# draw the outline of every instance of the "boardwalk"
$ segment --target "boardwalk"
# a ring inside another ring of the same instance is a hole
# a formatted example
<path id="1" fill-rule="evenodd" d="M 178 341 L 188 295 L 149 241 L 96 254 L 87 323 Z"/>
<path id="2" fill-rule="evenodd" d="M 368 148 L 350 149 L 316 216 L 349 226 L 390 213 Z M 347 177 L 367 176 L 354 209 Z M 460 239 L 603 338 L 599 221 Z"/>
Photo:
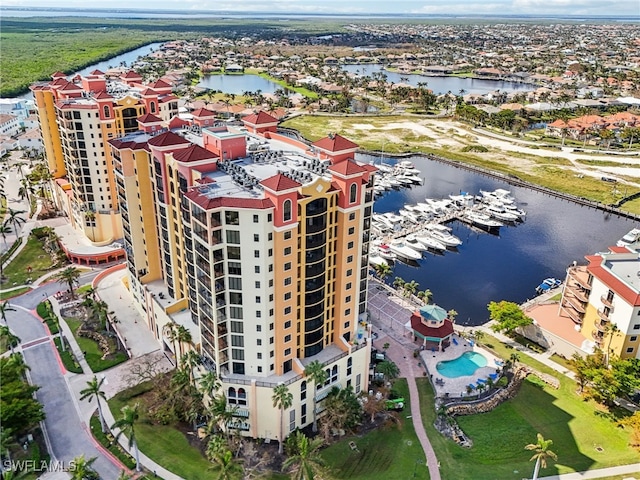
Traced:
<path id="1" fill-rule="evenodd" d="M 411 416 L 416 434 L 424 452 L 431 480 L 440 480 L 441 477 L 435 452 L 427 436 L 422 420 L 420 410 L 420 400 L 415 379 L 417 377 L 423 378 L 425 371 L 418 359 L 413 358 L 413 352 L 416 346 L 405 333 L 405 322 L 409 319 L 412 310 L 408 308 L 409 302 L 395 295 L 393 291 L 376 280 L 371 280 L 369 287 L 369 310 L 371 314 L 371 319 L 378 337 L 372 344 L 381 351 L 385 343 L 389 343 L 389 347 L 386 351 L 388 358 L 400 368 L 400 377 L 406 377 L 410 394 Z"/>

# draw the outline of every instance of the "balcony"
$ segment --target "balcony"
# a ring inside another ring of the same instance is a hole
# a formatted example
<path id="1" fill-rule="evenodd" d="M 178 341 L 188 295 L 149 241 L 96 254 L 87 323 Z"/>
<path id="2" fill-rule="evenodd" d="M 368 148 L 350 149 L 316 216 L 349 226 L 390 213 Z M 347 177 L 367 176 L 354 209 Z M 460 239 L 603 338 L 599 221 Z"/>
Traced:
<path id="1" fill-rule="evenodd" d="M 600 297 L 600 298 L 603 304 L 604 305 L 608 307 L 613 311 L 613 303 L 612 305 L 613 298 L 609 298 L 609 297 L 604 295 Z"/>
<path id="2" fill-rule="evenodd" d="M 565 297 L 565 302 L 578 312 L 578 313 L 583 314 L 585 313 L 585 309 L 581 303 L 576 301 L 574 298 L 570 297 Z"/>
<path id="3" fill-rule="evenodd" d="M 610 321 L 610 316 L 613 311 L 612 309 L 608 311 L 605 309 L 598 309 L 597 311 L 599 318 L 600 318 L 605 321 Z"/>
<path id="4" fill-rule="evenodd" d="M 586 290 L 589 291 L 591 290 L 591 286 L 588 282 L 588 274 L 586 271 L 585 267 L 572 267 L 568 269 L 568 273 L 569 279 L 573 281 Z"/>
<path id="5" fill-rule="evenodd" d="M 594 326 L 599 333 L 599 334 L 603 334 L 606 332 L 607 326 L 609 322 L 595 322 Z"/>
<path id="6" fill-rule="evenodd" d="M 583 321 L 582 316 L 577 313 L 572 307 L 567 308 L 567 306 L 563 304 L 561 307 L 565 314 L 575 323 L 579 325 L 581 325 Z"/>
<path id="7" fill-rule="evenodd" d="M 598 347 L 602 347 L 604 343 L 604 337 L 602 337 L 600 336 L 598 331 L 597 330 L 593 330 L 595 331 L 592 331 L 592 336 L 595 342 Z"/>
<path id="8" fill-rule="evenodd" d="M 565 292 L 571 295 L 583 303 L 587 303 L 588 301 L 588 297 L 582 288 L 576 285 L 567 285 L 565 289 Z"/>

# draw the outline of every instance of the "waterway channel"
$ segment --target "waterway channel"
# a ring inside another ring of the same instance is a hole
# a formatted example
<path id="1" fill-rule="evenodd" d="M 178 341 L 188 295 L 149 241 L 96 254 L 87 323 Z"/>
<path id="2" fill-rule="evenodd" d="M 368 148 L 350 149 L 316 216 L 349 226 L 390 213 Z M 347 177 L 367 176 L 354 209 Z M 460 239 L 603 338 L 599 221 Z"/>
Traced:
<path id="1" fill-rule="evenodd" d="M 451 222 L 452 231 L 464 242 L 457 252 L 447 252 L 443 255 L 429 255 L 413 267 L 400 262 L 395 262 L 393 275 L 386 281 L 391 284 L 397 275 L 407 281 L 416 280 L 422 290 L 429 288 L 433 293 L 433 301 L 447 310 L 454 309 L 458 312 L 457 324 L 478 325 L 488 321 L 487 304 L 491 301 L 507 300 L 520 303 L 535 296 L 535 288 L 546 276 L 564 279 L 566 268 L 574 261 L 585 263 L 584 256 L 605 250 L 636 224 L 632 221 L 522 187 L 514 187 L 502 181 L 425 158 L 416 156 L 409 158 L 422 173 L 425 184 L 408 189 L 393 190 L 376 199 L 374 212 L 398 211 L 406 203 L 424 202 L 425 198 L 442 198 L 464 191 L 476 194 L 481 190 L 508 189 L 516 199 L 519 206 L 528 212 L 526 221 L 519 225 L 502 227 L 498 236 L 480 232 L 458 221 Z M 379 158 L 359 154 L 357 160 L 381 162 Z M 384 163 L 396 163 L 387 157 Z"/>

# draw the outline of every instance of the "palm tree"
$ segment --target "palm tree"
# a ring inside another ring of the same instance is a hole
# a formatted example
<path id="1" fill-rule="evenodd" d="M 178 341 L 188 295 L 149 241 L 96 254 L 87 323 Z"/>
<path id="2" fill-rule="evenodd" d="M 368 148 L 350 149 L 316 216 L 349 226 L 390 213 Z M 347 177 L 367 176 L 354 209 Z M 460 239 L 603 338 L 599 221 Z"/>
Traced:
<path id="1" fill-rule="evenodd" d="M 456 310 L 452 309 L 447 312 L 447 317 L 452 321 L 450 322 L 454 322 L 456 317 L 457 317 L 458 313 Z"/>
<path id="2" fill-rule="evenodd" d="M 7 323 L 6 314 L 6 312 L 11 311 L 17 311 L 10 304 L 8 300 L 1 303 L 0 304 L 0 317 L 5 324 Z"/>
<path id="3" fill-rule="evenodd" d="M 374 270 L 378 278 L 382 281 L 383 281 L 392 273 L 392 269 L 386 262 L 384 263 L 378 264 L 374 266 Z"/>
<path id="4" fill-rule="evenodd" d="M 394 378 L 398 377 L 399 373 L 400 373 L 399 369 L 395 363 L 389 360 L 385 360 L 376 366 L 377 371 L 384 375 L 385 380 L 390 380 Z"/>
<path id="5" fill-rule="evenodd" d="M 429 304 L 433 296 L 433 295 L 430 289 L 426 289 L 423 291 L 418 291 L 417 293 L 417 297 L 422 300 L 425 304 Z"/>
<path id="6" fill-rule="evenodd" d="M 616 323 L 610 322 L 606 325 L 604 335 L 609 337 L 606 354 L 606 360 L 605 365 L 607 366 L 609 365 L 611 350 L 611 344 L 614 337 L 620 335 L 620 330 Z"/>
<path id="7" fill-rule="evenodd" d="M 100 477 L 96 471 L 92 467 L 92 465 L 95 461 L 97 457 L 93 457 L 88 460 L 82 455 L 73 459 L 69 470 L 72 474 L 71 480 L 99 480 Z"/>
<path id="8" fill-rule="evenodd" d="M 24 218 L 20 217 L 21 213 L 22 214 L 27 212 L 23 210 L 14 210 L 9 208 L 7 212 L 7 216 L 5 222 L 11 224 L 17 237 L 18 232 L 18 228 L 27 221 Z"/>
<path id="9" fill-rule="evenodd" d="M 87 388 L 80 391 L 81 396 L 80 399 L 82 401 L 86 399 L 90 402 L 95 398 L 97 402 L 98 411 L 102 430 L 103 434 L 107 432 L 107 429 L 102 411 L 100 398 L 107 400 L 104 392 L 101 388 L 105 380 L 105 377 L 102 377 L 99 381 L 95 375 L 94 375 L 93 379 L 87 382 Z"/>
<path id="10" fill-rule="evenodd" d="M 539 432 L 537 435 L 537 442 L 534 444 L 529 444 L 525 446 L 525 450 L 535 451 L 534 455 L 531 457 L 530 461 L 536 460 L 536 462 L 533 475 L 532 480 L 537 480 L 540 467 L 546 468 L 547 464 L 547 459 L 557 460 L 557 455 L 548 448 L 553 444 L 553 440 L 546 440 Z"/>
<path id="11" fill-rule="evenodd" d="M 6 220 L 1 224 L 0 225 L 0 237 L 1 235 L 3 240 L 5 251 L 7 247 L 6 235 L 12 233 L 12 231 L 11 227 Z"/>
<path id="12" fill-rule="evenodd" d="M 78 280 L 81 274 L 79 269 L 73 266 L 71 266 L 66 268 L 62 271 L 56 275 L 56 279 L 62 282 L 67 284 L 69 288 L 69 292 L 71 293 L 72 297 L 75 297 L 74 287 L 78 282 Z"/>
<path id="13" fill-rule="evenodd" d="M 0 338 L 5 338 L 7 345 L 10 349 L 12 354 L 14 353 L 14 347 L 18 345 L 22 341 L 19 337 L 12 333 L 9 327 L 4 325 L 0 325 Z"/>
<path id="14" fill-rule="evenodd" d="M 136 462 L 136 471 L 140 472 L 141 471 L 140 467 L 139 454 L 135 432 L 135 425 L 139 418 L 139 403 L 137 403 L 132 407 L 126 404 L 121 410 L 123 416 L 111 426 L 112 429 L 116 428 L 121 429 L 115 437 L 116 441 L 123 433 L 128 439 L 128 447 L 134 449 Z"/>
<path id="15" fill-rule="evenodd" d="M 327 373 L 322 363 L 317 360 L 314 360 L 307 365 L 304 371 L 305 376 L 309 377 L 314 382 L 314 388 L 312 389 L 313 403 L 313 422 L 312 431 L 317 432 L 316 402 L 316 392 L 319 385 L 323 385 L 327 379 Z"/>
<path id="16" fill-rule="evenodd" d="M 202 358 L 195 350 L 191 350 L 184 354 L 183 354 L 180 360 L 181 367 L 187 371 L 189 377 L 190 383 L 194 384 L 194 369 L 202 363 Z"/>
<path id="17" fill-rule="evenodd" d="M 221 385 L 215 372 L 210 372 L 210 371 L 202 375 L 198 380 L 198 384 L 202 393 L 211 396 L 213 392 L 219 389 Z"/>
<path id="18" fill-rule="evenodd" d="M 283 425 L 284 419 L 284 411 L 292 406 L 293 396 L 286 385 L 280 384 L 274 388 L 272 397 L 273 405 L 276 408 L 280 409 L 280 425 L 279 448 L 278 453 L 283 454 L 283 443 L 284 429 Z"/>
<path id="19" fill-rule="evenodd" d="M 400 277 L 395 277 L 395 278 L 392 285 L 393 285 L 394 288 L 399 289 L 403 289 L 406 282 L 405 280 Z"/>
<path id="20" fill-rule="evenodd" d="M 314 480 L 316 474 L 320 472 L 324 462 L 318 451 L 323 444 L 323 438 L 316 438 L 311 440 L 300 431 L 296 431 L 287 441 L 287 448 L 289 456 L 283 464 L 284 471 L 291 468 L 293 473 L 292 480 Z"/>
<path id="21" fill-rule="evenodd" d="M 85 223 L 89 223 L 91 225 L 92 231 L 92 241 L 95 241 L 95 222 L 96 216 L 95 212 L 91 211 L 85 211 L 84 214 Z"/>
<path id="22" fill-rule="evenodd" d="M 414 295 L 415 295 L 418 289 L 419 285 L 415 280 L 411 280 L 410 282 L 405 283 L 403 287 L 404 293 L 404 297 L 408 299 L 409 299 Z"/>
<path id="23" fill-rule="evenodd" d="M 225 448 L 224 450 L 215 454 L 212 461 L 218 466 L 218 473 L 217 480 L 230 480 L 239 478 L 237 474 L 242 473 L 243 469 L 235 460 L 231 451 Z"/>
<path id="24" fill-rule="evenodd" d="M 173 343 L 175 351 L 176 347 L 176 342 L 180 352 L 174 351 L 174 355 L 176 356 L 176 361 L 179 365 L 179 360 L 181 360 L 183 356 L 183 350 L 182 343 L 192 343 L 192 337 L 190 331 L 185 327 L 181 325 L 174 325 L 169 329 L 169 338 Z"/>
<path id="25" fill-rule="evenodd" d="M 207 410 L 209 421 L 207 428 L 210 434 L 213 431 L 218 430 L 224 432 L 227 438 L 229 437 L 229 430 L 227 425 L 232 419 L 237 407 L 228 408 L 227 399 L 224 393 L 217 395 L 212 398 Z"/>

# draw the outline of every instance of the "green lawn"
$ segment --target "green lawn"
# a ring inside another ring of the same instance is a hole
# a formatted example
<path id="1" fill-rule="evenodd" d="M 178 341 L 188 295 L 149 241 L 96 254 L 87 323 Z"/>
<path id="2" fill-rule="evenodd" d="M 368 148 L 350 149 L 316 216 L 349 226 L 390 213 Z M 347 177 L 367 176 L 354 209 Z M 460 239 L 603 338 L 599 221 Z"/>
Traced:
<path id="1" fill-rule="evenodd" d="M 66 321 L 73 333 L 80 348 L 84 353 L 85 359 L 93 372 L 97 372 L 105 370 L 126 361 L 128 357 L 125 353 L 118 351 L 103 360 L 102 358 L 103 352 L 99 347 L 98 343 L 91 339 L 78 336 L 76 333 L 78 328 L 82 322 L 80 320 L 73 318 L 65 318 Z M 114 342 L 111 338 L 109 342 Z"/>
<path id="2" fill-rule="evenodd" d="M 82 369 L 71 352 L 67 342 L 65 341 L 65 349 L 63 352 L 61 348 L 60 338 L 57 335 L 54 339 L 54 342 L 59 353 L 62 362 L 66 370 L 73 373 L 83 373 Z"/>
<path id="3" fill-rule="evenodd" d="M 171 425 L 160 425 L 150 423 L 143 403 L 140 410 L 141 420 L 136 426 L 136 435 L 140 451 L 167 469 L 183 478 L 191 480 L 211 480 L 217 477 L 214 472 L 210 469 L 212 465 L 198 450 L 190 445 L 185 437 L 178 429 Z M 147 385 L 142 385 L 124 391 L 109 400 L 108 404 L 115 418 L 119 419 L 121 409 L 125 404 L 133 405 L 139 398 L 131 394 L 142 394 L 151 387 Z"/>
<path id="4" fill-rule="evenodd" d="M 51 334 L 54 335 L 58 333 L 59 329 L 58 324 L 56 319 L 49 315 L 49 311 L 47 309 L 46 303 L 50 303 L 48 301 L 39 303 L 36 310 L 38 315 L 40 316 L 47 325 Z"/>
<path id="5" fill-rule="evenodd" d="M 50 255 L 44 251 L 42 242 L 34 237 L 30 235 L 27 243 L 20 253 L 4 270 L 4 274 L 7 279 L 4 284 L 4 288 L 8 288 L 15 285 L 25 285 L 28 278 L 35 280 L 46 273 L 53 268 L 53 263 Z M 31 267 L 32 271 L 27 273 L 27 267 Z"/>
<path id="6" fill-rule="evenodd" d="M 322 456 L 331 470 L 333 478 L 340 479 L 367 480 L 376 478 L 393 479 L 410 479 L 416 471 L 417 478 L 424 479 L 429 478 L 428 471 L 425 465 L 425 457 L 420 444 L 416 436 L 411 419 L 405 418 L 410 415 L 410 407 L 408 387 L 405 379 L 397 379 L 394 388 L 406 401 L 404 410 L 401 414 L 402 426 L 392 425 L 387 428 L 380 428 L 363 436 L 347 437 L 322 451 Z M 356 443 L 359 453 L 352 450 L 349 445 L 350 440 Z"/>
<path id="7" fill-rule="evenodd" d="M 551 465 L 540 474 L 549 475 L 601 468 L 638 462 L 638 454 L 628 446 L 629 433 L 617 427 L 614 422 L 600 412 L 594 403 L 584 401 L 575 395 L 575 384 L 566 378 L 561 383 L 561 387 L 557 390 L 542 385 L 537 381 L 525 381 L 518 396 L 512 400 L 504 403 L 491 412 L 472 416 L 457 417 L 459 425 L 475 444 L 472 448 L 466 449 L 443 437 L 434 428 L 433 390 L 426 379 L 417 379 L 420 392 L 422 419 L 439 461 L 444 479 L 471 479 L 476 480 L 519 479 L 532 474 L 533 463 L 529 462 L 530 453 L 524 450 L 525 445 L 534 441 L 538 432 L 546 438 L 555 441 L 552 450 L 558 454 L 558 465 Z M 597 451 L 595 447 L 602 447 L 602 452 Z"/>

